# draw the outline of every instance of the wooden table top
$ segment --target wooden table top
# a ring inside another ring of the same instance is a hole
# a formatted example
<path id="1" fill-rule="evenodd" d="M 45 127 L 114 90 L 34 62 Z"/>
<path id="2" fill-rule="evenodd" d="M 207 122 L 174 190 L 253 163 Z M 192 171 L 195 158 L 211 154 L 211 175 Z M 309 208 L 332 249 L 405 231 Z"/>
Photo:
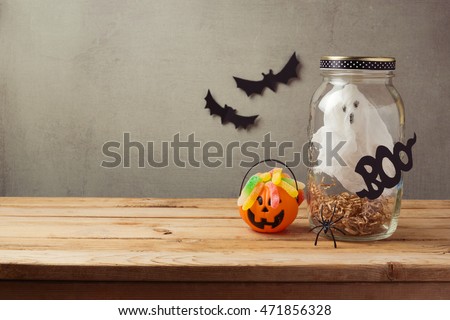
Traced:
<path id="1" fill-rule="evenodd" d="M 450 282 L 450 201 L 404 200 L 397 230 L 391 238 L 382 241 L 358 243 L 338 241 L 338 248 L 334 250 L 332 241 L 323 238 L 314 246 L 315 234 L 310 233 L 304 205 L 300 208 L 299 218 L 286 230 L 278 234 L 262 234 L 251 231 L 239 216 L 234 199 L 147 199 L 125 198 L 0 198 L 0 280 L 128 281 L 189 282 L 428 282 Z"/>

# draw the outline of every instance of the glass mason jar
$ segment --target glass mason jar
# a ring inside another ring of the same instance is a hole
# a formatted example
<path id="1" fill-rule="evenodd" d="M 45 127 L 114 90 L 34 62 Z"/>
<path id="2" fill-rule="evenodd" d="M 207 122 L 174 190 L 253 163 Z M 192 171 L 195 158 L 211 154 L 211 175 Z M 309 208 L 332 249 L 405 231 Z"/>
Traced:
<path id="1" fill-rule="evenodd" d="M 364 241 L 384 239 L 392 235 L 396 229 L 402 195 L 402 179 L 401 174 L 398 184 L 391 188 L 386 188 L 376 199 L 361 196 L 361 191 L 379 187 L 378 181 L 369 186 L 361 174 L 354 170 L 361 158 L 367 156 L 376 157 L 377 146 L 384 146 L 393 152 L 395 142 L 404 142 L 404 108 L 402 100 L 392 83 L 395 67 L 395 59 L 384 57 L 349 57 L 327 56 L 321 58 L 320 69 L 324 80 L 312 97 L 308 130 L 309 140 L 308 158 L 310 162 L 308 172 L 307 197 L 309 222 L 315 232 L 330 230 L 326 228 L 322 229 L 328 222 L 332 224 L 331 232 L 322 232 L 323 235 L 346 241 Z M 386 159 L 382 159 L 383 176 L 391 177 L 396 175 L 394 164 Z M 369 172 L 376 169 L 365 166 L 365 170 Z M 375 173 L 376 180 L 380 180 L 381 176 Z M 399 159 L 405 159 L 401 154 Z"/>

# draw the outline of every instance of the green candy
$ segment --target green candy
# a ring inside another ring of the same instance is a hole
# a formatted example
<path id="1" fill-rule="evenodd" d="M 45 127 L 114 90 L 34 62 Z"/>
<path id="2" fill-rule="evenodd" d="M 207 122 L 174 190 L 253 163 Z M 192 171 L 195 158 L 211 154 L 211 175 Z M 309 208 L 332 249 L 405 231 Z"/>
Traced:
<path id="1" fill-rule="evenodd" d="M 283 177 L 282 180 L 283 181 L 284 181 L 293 187 L 296 188 L 296 184 L 294 179 L 288 178 Z"/>
<path id="2" fill-rule="evenodd" d="M 256 186 L 259 182 L 262 182 L 262 179 L 257 175 L 253 175 L 248 181 L 245 186 L 242 192 L 242 194 L 244 194 L 247 196 L 249 196 L 252 191 Z"/>
<path id="3" fill-rule="evenodd" d="M 240 196 L 238 200 L 238 205 L 241 206 L 249 196 L 258 183 L 262 182 L 262 179 L 256 174 L 249 179 L 242 191 Z"/>

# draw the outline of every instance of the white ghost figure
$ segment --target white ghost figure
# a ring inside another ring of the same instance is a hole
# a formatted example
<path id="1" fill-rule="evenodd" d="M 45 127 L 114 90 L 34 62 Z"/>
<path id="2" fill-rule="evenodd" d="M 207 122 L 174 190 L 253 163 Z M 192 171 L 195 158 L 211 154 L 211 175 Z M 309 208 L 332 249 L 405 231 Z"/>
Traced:
<path id="1" fill-rule="evenodd" d="M 393 140 L 385 124 L 379 115 L 376 109 L 358 89 L 354 84 L 347 84 L 342 87 L 334 89 L 325 95 L 318 106 L 324 113 L 324 126 L 320 128 L 313 134 L 312 141 L 321 145 L 318 156 L 320 164 L 314 168 L 314 172 L 322 172 L 334 177 L 349 191 L 355 193 L 367 188 L 362 176 L 355 172 L 356 165 L 361 158 L 368 155 L 374 157 L 378 146 L 383 145 L 393 151 Z M 341 141 L 345 141 L 344 145 L 336 152 L 346 164 L 340 164 L 335 157 L 327 160 L 327 152 L 331 152 Z M 387 175 L 391 176 L 395 175 L 395 168 L 389 163 L 383 167 Z"/>

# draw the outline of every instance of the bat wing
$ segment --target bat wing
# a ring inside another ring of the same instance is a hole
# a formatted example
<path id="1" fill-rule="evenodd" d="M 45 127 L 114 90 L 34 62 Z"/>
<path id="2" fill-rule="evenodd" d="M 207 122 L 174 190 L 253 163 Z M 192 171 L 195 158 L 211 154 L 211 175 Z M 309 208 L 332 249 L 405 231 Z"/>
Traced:
<path id="1" fill-rule="evenodd" d="M 250 125 L 254 124 L 255 120 L 259 115 L 251 116 L 240 116 L 236 114 L 236 110 L 229 106 L 225 105 L 225 107 L 220 106 L 214 99 L 211 94 L 209 89 L 205 98 L 206 102 L 205 108 L 209 109 L 211 115 L 216 115 L 220 116 L 222 125 L 229 122 L 234 124 L 236 129 L 242 127 L 245 129 Z"/>
<path id="2" fill-rule="evenodd" d="M 263 90 L 267 85 L 266 86 L 266 82 L 264 79 L 259 81 L 254 81 L 243 79 L 236 77 L 232 77 L 235 79 L 237 87 L 243 90 L 244 90 L 247 95 L 247 96 L 251 96 L 253 94 L 261 94 Z"/>
<path id="3" fill-rule="evenodd" d="M 208 92 L 205 98 L 206 102 L 206 104 L 205 108 L 209 109 L 210 111 L 210 115 L 216 115 L 220 116 L 223 125 L 224 121 L 227 112 L 226 112 L 225 108 L 224 108 L 217 103 L 212 96 L 210 90 L 208 90 Z"/>
<path id="4" fill-rule="evenodd" d="M 273 76 L 273 81 L 277 83 L 282 83 L 287 84 L 291 78 L 297 78 L 297 67 L 299 64 L 299 62 L 296 56 L 296 52 L 295 51 L 287 63 L 280 72 L 274 75 Z"/>
<path id="5" fill-rule="evenodd" d="M 236 80 L 237 87 L 245 91 L 248 96 L 250 96 L 253 94 L 262 94 L 262 91 L 267 87 L 276 93 L 277 84 L 282 83 L 287 84 L 291 78 L 297 78 L 297 66 L 300 64 L 296 56 L 296 52 L 294 52 L 290 59 L 280 72 L 275 75 L 271 69 L 268 74 L 263 74 L 263 79 L 259 81 L 254 81 L 243 79 L 236 77 L 232 77 Z"/>
<path id="6" fill-rule="evenodd" d="M 234 124 L 236 129 L 242 127 L 246 130 L 248 126 L 253 125 L 258 115 L 250 116 L 241 116 L 236 114 L 236 110 L 226 105 L 225 106 L 225 107 L 227 111 L 226 122 L 230 122 Z"/>

